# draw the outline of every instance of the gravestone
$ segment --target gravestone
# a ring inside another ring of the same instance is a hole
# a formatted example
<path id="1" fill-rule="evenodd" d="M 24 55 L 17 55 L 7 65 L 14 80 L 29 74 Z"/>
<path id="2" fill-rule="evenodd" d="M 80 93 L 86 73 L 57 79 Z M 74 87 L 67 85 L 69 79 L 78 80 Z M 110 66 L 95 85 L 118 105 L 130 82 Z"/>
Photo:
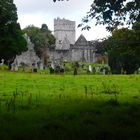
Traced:
<path id="1" fill-rule="evenodd" d="M 43 63 L 40 63 L 39 67 L 41 71 L 42 70 L 44 69 Z"/>
<path id="2" fill-rule="evenodd" d="M 4 63 L 4 59 L 1 59 L 1 61 L 0 65 L 3 65 Z"/>
<path id="3" fill-rule="evenodd" d="M 88 69 L 90 73 L 92 72 L 92 68 L 90 64 Z"/>

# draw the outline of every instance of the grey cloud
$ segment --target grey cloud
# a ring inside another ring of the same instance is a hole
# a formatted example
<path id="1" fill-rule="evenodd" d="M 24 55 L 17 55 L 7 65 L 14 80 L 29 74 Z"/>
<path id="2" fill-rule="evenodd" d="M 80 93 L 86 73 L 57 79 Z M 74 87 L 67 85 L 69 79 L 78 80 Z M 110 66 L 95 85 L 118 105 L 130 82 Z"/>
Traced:
<path id="1" fill-rule="evenodd" d="M 82 12 L 82 14 L 84 10 L 85 14 L 86 14 L 87 10 L 88 11 L 93 0 L 74 0 L 59 2 L 54 3 L 53 0 L 14 0 L 14 1 L 18 8 L 18 13 L 21 14 L 28 14 L 43 13 L 47 13 L 47 14 L 59 16 L 59 15 L 70 16 L 72 14 L 74 17 L 74 14 L 77 15 Z"/>
<path id="2" fill-rule="evenodd" d="M 53 19 L 58 17 L 63 18 L 63 17 L 67 19 L 74 20 L 78 25 L 81 21 L 82 17 L 84 17 L 89 10 L 90 8 L 91 3 L 92 5 L 93 0 L 71 0 L 64 2 L 58 2 L 54 3 L 53 0 L 14 0 L 15 3 L 18 9 L 18 13 L 19 21 L 23 28 L 27 25 L 33 24 L 36 26 L 40 27 L 42 23 L 47 23 L 47 24 L 52 31 L 53 29 Z M 94 38 L 101 38 L 107 35 L 108 33 L 103 28 L 95 26 L 94 27 L 94 23 L 93 26 L 91 25 L 93 28 L 89 31 L 83 31 L 81 33 L 81 29 L 79 27 L 76 32 L 78 36 L 82 33 L 83 34 L 90 40 Z"/>

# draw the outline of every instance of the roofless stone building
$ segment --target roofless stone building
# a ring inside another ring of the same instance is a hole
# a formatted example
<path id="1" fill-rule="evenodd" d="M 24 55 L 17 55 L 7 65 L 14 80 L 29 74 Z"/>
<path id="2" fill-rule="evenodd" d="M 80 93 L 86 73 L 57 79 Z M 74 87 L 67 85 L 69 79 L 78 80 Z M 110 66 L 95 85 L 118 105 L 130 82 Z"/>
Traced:
<path id="1" fill-rule="evenodd" d="M 89 41 L 87 41 L 85 37 L 82 35 L 75 41 L 76 32 L 75 30 L 76 26 L 75 21 L 72 21 L 64 19 L 56 18 L 58 19 L 54 19 L 54 35 L 56 39 L 56 40 L 55 44 L 49 47 L 48 48 L 47 53 L 49 61 L 61 60 L 68 61 L 72 61 L 91 62 L 95 62 L 97 58 L 96 57 L 96 52 L 95 45 Z M 41 61 L 40 59 L 36 54 L 34 50 L 34 45 L 30 40 L 29 36 L 26 33 L 24 36 L 27 42 L 28 51 L 22 53 L 21 55 L 17 56 L 16 57 L 15 62 L 19 64 L 24 63 L 28 65 L 31 65 L 40 61 L 44 62 L 43 58 Z"/>
<path id="2" fill-rule="evenodd" d="M 56 39 L 55 47 L 54 45 L 52 48 L 52 46 L 48 48 L 48 56 L 50 61 L 59 60 L 75 61 L 90 62 L 94 62 L 96 61 L 95 50 L 96 52 L 95 47 L 93 44 L 86 40 L 86 39 L 82 34 L 75 42 L 75 33 L 76 35 L 75 26 L 76 26 L 75 21 L 73 21 L 67 20 L 63 18 L 64 19 L 56 18 L 58 19 L 54 19 L 54 35 Z"/>

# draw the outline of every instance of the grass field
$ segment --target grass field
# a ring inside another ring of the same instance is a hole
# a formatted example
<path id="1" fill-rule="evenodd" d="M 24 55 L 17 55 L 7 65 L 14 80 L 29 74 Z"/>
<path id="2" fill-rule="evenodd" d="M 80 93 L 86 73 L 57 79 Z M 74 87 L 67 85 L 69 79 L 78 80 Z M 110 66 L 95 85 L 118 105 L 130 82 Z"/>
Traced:
<path id="1" fill-rule="evenodd" d="M 140 140 L 140 75 L 79 75 L 75 76 L 71 75 L 51 75 L 41 74 L 25 73 L 3 72 L 1 70 L 0 75 L 0 140 L 125 140 Z"/>

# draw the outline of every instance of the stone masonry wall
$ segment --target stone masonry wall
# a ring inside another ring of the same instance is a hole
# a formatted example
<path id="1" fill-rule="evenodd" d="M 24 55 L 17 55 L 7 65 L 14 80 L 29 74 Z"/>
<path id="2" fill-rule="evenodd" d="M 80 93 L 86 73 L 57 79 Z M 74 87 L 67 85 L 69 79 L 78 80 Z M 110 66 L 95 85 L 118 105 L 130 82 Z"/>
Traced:
<path id="1" fill-rule="evenodd" d="M 75 21 L 72 21 L 64 19 L 56 18 L 58 19 L 54 19 L 54 35 L 56 39 L 56 48 L 59 43 L 61 44 L 61 43 L 65 38 L 69 38 L 68 39 L 70 43 L 70 44 L 74 44 L 75 42 Z"/>

